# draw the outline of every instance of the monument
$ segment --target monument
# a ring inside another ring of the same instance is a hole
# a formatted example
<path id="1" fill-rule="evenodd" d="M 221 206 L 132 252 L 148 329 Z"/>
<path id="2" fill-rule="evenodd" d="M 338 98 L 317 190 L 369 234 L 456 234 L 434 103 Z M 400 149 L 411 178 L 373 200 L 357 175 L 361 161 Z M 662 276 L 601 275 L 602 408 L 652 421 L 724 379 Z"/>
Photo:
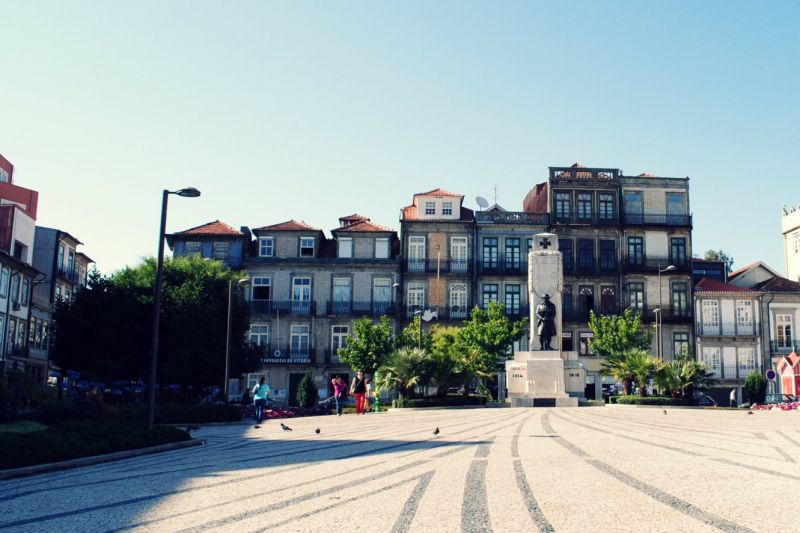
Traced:
<path id="1" fill-rule="evenodd" d="M 528 282 L 530 313 L 530 352 L 515 352 L 515 358 L 506 362 L 508 391 L 512 407 L 531 407 L 535 405 L 578 406 L 578 398 L 569 396 L 565 388 L 565 367 L 561 352 L 561 313 L 563 282 L 563 258 L 558 249 L 558 237 L 554 234 L 542 233 L 534 236 L 533 248 L 528 257 Z"/>

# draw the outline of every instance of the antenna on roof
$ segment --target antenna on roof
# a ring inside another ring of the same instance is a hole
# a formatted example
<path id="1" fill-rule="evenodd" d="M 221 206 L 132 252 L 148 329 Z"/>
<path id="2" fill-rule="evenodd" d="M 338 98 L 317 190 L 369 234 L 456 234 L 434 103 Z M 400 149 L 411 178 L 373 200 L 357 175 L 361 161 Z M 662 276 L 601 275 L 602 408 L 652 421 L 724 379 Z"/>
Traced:
<path id="1" fill-rule="evenodd" d="M 495 185 L 494 188 L 494 204 L 497 205 L 497 185 Z"/>
<path id="2" fill-rule="evenodd" d="M 489 205 L 487 200 L 481 196 L 477 196 L 475 199 L 476 203 L 478 204 L 481 209 L 485 209 Z"/>

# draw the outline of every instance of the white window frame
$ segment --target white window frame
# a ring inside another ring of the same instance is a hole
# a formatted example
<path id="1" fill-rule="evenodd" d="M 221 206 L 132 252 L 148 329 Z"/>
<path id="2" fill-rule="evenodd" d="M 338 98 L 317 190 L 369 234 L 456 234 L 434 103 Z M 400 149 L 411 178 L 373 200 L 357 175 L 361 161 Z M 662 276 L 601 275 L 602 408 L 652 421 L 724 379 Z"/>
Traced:
<path id="1" fill-rule="evenodd" d="M 337 237 L 338 258 L 353 258 L 353 237 Z"/>
<path id="2" fill-rule="evenodd" d="M 593 332 L 580 332 L 579 335 L 578 344 L 579 354 L 587 356 L 593 355 L 591 348 L 590 342 L 593 338 Z"/>
<path id="3" fill-rule="evenodd" d="M 315 238 L 312 236 L 301 236 L 299 241 L 300 245 L 299 250 L 299 257 L 314 257 L 315 251 Z M 303 252 L 304 249 L 311 249 L 311 255 L 304 255 Z M 310 240 L 310 246 L 307 245 Z"/>
<path id="4" fill-rule="evenodd" d="M 449 305 L 450 311 L 457 318 L 466 317 L 468 310 L 467 306 L 468 304 L 468 299 L 467 283 L 450 283 Z"/>
<path id="5" fill-rule="evenodd" d="M 271 338 L 270 323 L 251 323 L 248 335 L 250 343 L 262 347 L 269 347 Z"/>
<path id="6" fill-rule="evenodd" d="M 706 327 L 720 327 L 720 315 L 719 302 L 716 300 L 702 300 L 701 306 L 702 312 L 702 324 Z"/>
<path id="7" fill-rule="evenodd" d="M 424 208 L 424 213 L 426 216 L 435 215 L 436 213 L 436 202 L 434 201 L 425 201 Z"/>
<path id="8" fill-rule="evenodd" d="M 753 310 L 753 304 L 752 300 L 736 300 L 736 319 L 737 327 L 741 327 L 752 328 L 754 323 Z"/>
<path id="9" fill-rule="evenodd" d="M 709 370 L 712 374 L 719 375 L 721 371 L 721 348 L 717 346 L 712 347 L 704 346 L 701 351 L 702 356 L 701 360 L 706 363 Z"/>
<path id="10" fill-rule="evenodd" d="M 453 214 L 453 202 L 443 202 L 442 207 L 442 215 L 445 216 L 452 216 Z"/>
<path id="11" fill-rule="evenodd" d="M 452 236 L 450 242 L 450 257 L 452 262 L 451 267 L 451 271 L 458 272 L 466 272 L 468 267 L 468 236 Z"/>
<path id="12" fill-rule="evenodd" d="M 425 309 L 425 284 L 420 282 L 407 283 L 407 305 L 410 313 L 413 313 L 415 306 L 421 309 Z"/>
<path id="13" fill-rule="evenodd" d="M 230 248 L 230 242 L 218 241 L 213 243 L 212 250 L 212 255 L 214 259 L 219 260 L 227 260 L 229 256 Z"/>
<path id="14" fill-rule="evenodd" d="M 259 276 L 251 278 L 251 300 L 258 301 L 268 301 L 272 299 L 271 277 Z M 256 300 L 255 297 L 255 287 L 269 287 L 269 298 Z"/>
<path id="15" fill-rule="evenodd" d="M 296 358 L 303 358 L 310 357 L 311 346 L 310 345 L 310 326 L 307 324 L 292 324 L 290 327 L 290 342 L 289 346 L 290 358 L 292 353 L 294 353 Z M 292 348 L 296 339 L 298 351 L 293 352 Z M 304 343 L 306 349 L 305 354 L 302 350 Z"/>
<path id="16" fill-rule="evenodd" d="M 759 369 L 758 368 L 754 347 L 737 347 L 737 362 L 739 369 L 739 376 L 742 378 L 746 377 L 749 372 Z"/>
<path id="17" fill-rule="evenodd" d="M 199 241 L 187 241 L 185 244 L 185 253 L 186 257 L 193 257 L 198 256 L 198 257 L 202 255 L 202 243 Z M 190 247 L 194 247 L 195 245 L 197 249 L 195 252 L 194 250 L 190 251 Z"/>
<path id="18" fill-rule="evenodd" d="M 8 295 L 9 284 L 10 274 L 10 269 L 6 267 L 2 267 L 2 274 L 0 274 L 0 297 L 6 298 Z"/>
<path id="19" fill-rule="evenodd" d="M 259 237 L 259 257 L 274 257 L 274 237 Z"/>
<path id="20" fill-rule="evenodd" d="M 789 348 L 793 347 L 794 336 L 792 315 L 788 313 L 775 313 L 775 319 L 776 345 L 780 348 Z"/>
<path id="21" fill-rule="evenodd" d="M 347 339 L 350 333 L 349 325 L 331 325 L 331 362 L 338 362 L 338 349 L 344 347 Z"/>
<path id="22" fill-rule="evenodd" d="M 389 248 L 389 238 L 385 237 L 379 237 L 375 239 L 375 258 L 380 259 L 388 259 L 390 255 Z"/>

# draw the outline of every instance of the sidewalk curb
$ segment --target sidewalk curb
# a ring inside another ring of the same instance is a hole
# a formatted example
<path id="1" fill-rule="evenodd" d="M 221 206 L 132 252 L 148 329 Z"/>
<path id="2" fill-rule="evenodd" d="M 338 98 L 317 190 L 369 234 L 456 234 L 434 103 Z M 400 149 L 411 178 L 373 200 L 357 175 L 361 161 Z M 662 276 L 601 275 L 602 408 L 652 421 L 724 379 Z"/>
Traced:
<path id="1" fill-rule="evenodd" d="M 128 450 L 101 455 L 86 457 L 46 464 L 34 465 L 12 469 L 0 470 L 0 480 L 5 480 L 64 470 L 116 461 L 139 456 L 178 450 L 207 444 L 205 439 L 194 439 L 190 440 L 164 444 L 150 447 Z"/>

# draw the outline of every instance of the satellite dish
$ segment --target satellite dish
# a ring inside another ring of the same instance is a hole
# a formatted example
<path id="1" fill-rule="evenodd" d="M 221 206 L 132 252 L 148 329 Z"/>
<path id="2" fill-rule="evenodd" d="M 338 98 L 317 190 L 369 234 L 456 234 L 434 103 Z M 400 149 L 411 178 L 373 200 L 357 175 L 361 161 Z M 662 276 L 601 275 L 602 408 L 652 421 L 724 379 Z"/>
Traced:
<path id="1" fill-rule="evenodd" d="M 480 196 L 477 196 L 475 200 L 478 205 L 483 209 L 487 208 L 489 206 L 488 201 L 484 198 Z"/>

